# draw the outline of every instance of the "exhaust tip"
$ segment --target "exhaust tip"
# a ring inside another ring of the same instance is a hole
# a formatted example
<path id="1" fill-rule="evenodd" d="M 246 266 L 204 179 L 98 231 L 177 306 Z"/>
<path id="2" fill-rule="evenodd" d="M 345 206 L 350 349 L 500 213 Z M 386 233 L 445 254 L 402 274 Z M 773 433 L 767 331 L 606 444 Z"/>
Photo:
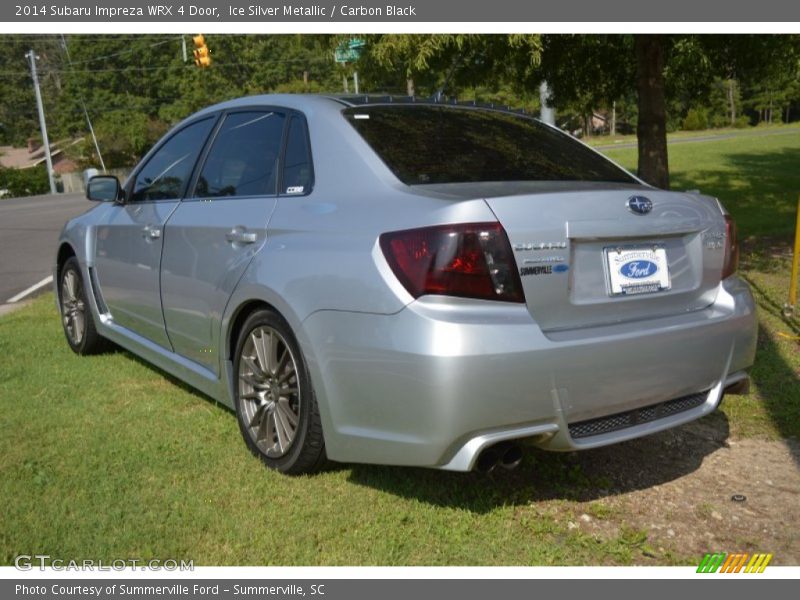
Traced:
<path id="1" fill-rule="evenodd" d="M 475 470 L 482 473 L 489 473 L 495 470 L 499 466 L 507 470 L 512 470 L 516 468 L 521 464 L 522 458 L 522 451 L 519 445 L 509 442 L 500 442 L 483 450 L 478 457 L 475 466 Z"/>
<path id="2" fill-rule="evenodd" d="M 496 468 L 501 458 L 494 447 L 489 447 L 481 452 L 475 464 L 475 470 L 482 473 L 490 473 Z"/>
<path id="3" fill-rule="evenodd" d="M 505 469 L 510 470 L 516 469 L 522 463 L 522 452 L 520 447 L 516 444 L 510 444 L 505 450 L 500 457 L 499 465 Z"/>

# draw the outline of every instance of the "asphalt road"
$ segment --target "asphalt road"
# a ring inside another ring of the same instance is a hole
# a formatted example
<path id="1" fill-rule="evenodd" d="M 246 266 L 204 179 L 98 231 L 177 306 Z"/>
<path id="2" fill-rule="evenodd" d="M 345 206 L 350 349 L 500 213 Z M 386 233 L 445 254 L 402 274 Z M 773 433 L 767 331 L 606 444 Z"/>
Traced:
<path id="1" fill-rule="evenodd" d="M 668 140 L 668 145 L 719 140 L 741 137 L 761 137 L 777 135 L 796 135 L 800 134 L 800 129 L 792 128 L 793 129 L 770 130 L 753 132 L 749 131 L 740 133 L 718 134 L 690 136 L 684 136 L 678 137 Z M 638 144 L 635 140 L 630 142 L 592 146 L 594 149 L 601 150 L 623 148 L 636 148 Z"/>
<path id="2" fill-rule="evenodd" d="M 19 293 L 51 275 L 57 249 L 58 236 L 65 222 L 91 208 L 94 204 L 90 202 L 81 194 L 61 194 L 9 199 L 0 199 L 0 306 Z M 45 289 L 52 289 L 48 284 Z"/>

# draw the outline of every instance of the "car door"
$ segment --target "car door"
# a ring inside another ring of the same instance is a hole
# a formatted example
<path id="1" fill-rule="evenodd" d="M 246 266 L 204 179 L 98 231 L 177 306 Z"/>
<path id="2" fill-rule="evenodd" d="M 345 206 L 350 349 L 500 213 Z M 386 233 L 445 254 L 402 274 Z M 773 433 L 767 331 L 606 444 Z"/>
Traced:
<path id="1" fill-rule="evenodd" d="M 114 205 L 100 224 L 96 227 L 95 266 L 98 283 L 104 300 L 115 323 L 168 349 L 170 345 L 166 334 L 161 306 L 159 274 L 162 253 L 164 225 L 177 206 L 189 183 L 194 166 L 213 127 L 215 119 L 210 117 L 189 124 L 169 136 L 145 159 L 128 184 L 125 203 Z"/>
<path id="2" fill-rule="evenodd" d="M 161 275 L 162 301 L 167 331 L 175 352 L 219 374 L 218 349 L 221 318 L 229 298 L 250 261 L 265 241 L 269 219 L 276 205 L 281 178 L 283 140 L 289 114 L 287 110 L 258 108 L 228 112 L 219 126 L 196 177 L 192 197 L 184 200 L 167 223 Z M 292 185 L 293 193 L 297 194 L 298 185 Z"/>

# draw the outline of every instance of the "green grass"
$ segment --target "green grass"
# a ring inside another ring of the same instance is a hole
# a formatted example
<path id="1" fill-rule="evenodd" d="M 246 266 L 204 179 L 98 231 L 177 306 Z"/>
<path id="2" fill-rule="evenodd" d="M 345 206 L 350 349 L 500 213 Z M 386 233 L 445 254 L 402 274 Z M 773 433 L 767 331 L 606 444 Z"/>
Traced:
<path id="1" fill-rule="evenodd" d="M 244 565 L 411 565 L 688 564 L 694 558 L 671 546 L 657 551 L 648 545 L 648 532 L 627 527 L 624 514 L 604 501 L 605 496 L 638 489 L 617 473 L 630 464 L 657 483 L 681 476 L 647 452 L 660 442 L 655 438 L 577 456 L 529 451 L 518 471 L 491 476 L 363 465 L 341 465 L 313 477 L 288 478 L 266 470 L 245 449 L 232 413 L 125 352 L 86 358 L 75 356 L 67 347 L 50 297 L 0 319 L 0 564 L 10 564 L 16 555 L 42 553 L 65 558 L 177 558 L 201 564 Z M 753 391 L 749 396 L 729 398 L 714 419 L 726 420 L 732 436 L 757 436 L 775 439 L 800 436 L 800 324 L 782 320 L 779 312 L 787 294 L 791 208 L 800 186 L 800 135 L 679 145 L 670 148 L 675 188 L 696 187 L 721 196 L 749 237 L 741 271 L 752 283 L 759 302 L 761 329 Z M 611 527 L 603 534 L 590 534 L 575 524 L 583 513 Z M 614 156 L 629 165 L 633 154 L 615 150 Z"/>
<path id="2" fill-rule="evenodd" d="M 789 124 L 779 123 L 769 125 L 763 124 L 755 127 L 710 129 L 697 131 L 677 131 L 669 133 L 667 137 L 669 141 L 678 141 L 688 138 L 722 135 L 728 135 L 740 137 L 757 136 L 766 133 L 777 132 L 794 129 L 800 129 L 800 122 L 794 122 Z M 595 136 L 582 139 L 586 144 L 596 147 L 603 147 L 631 143 L 636 144 L 638 138 L 635 134 L 610 136 L 606 135 Z"/>
<path id="3" fill-rule="evenodd" d="M 624 564 L 642 561 L 642 532 L 621 531 L 619 535 L 597 540 L 568 526 L 584 496 L 602 484 L 564 455 L 533 453 L 519 470 L 503 477 L 372 466 L 341 466 L 312 477 L 289 478 L 266 470 L 245 450 L 233 414 L 124 352 L 88 358 L 77 357 L 66 347 L 51 298 L 41 298 L 27 308 L 0 318 L 0 406 L 3 434 L 0 439 L 0 564 L 9 564 L 17 554 L 45 552 L 53 556 L 111 558 L 127 557 L 192 559 L 197 564 L 278 565 L 295 564 L 371 565 L 530 564 Z M 592 513 L 607 514 L 597 503 Z"/>

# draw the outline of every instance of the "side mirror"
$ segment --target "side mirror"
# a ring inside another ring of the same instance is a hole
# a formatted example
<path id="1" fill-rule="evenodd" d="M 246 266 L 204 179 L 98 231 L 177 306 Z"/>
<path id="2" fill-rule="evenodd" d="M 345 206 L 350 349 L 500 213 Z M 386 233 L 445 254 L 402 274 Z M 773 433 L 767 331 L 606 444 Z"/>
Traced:
<path id="1" fill-rule="evenodd" d="M 117 177 L 112 175 L 98 175 L 91 178 L 88 183 L 86 193 L 86 197 L 90 200 L 104 202 L 115 202 L 121 199 L 121 186 Z"/>

